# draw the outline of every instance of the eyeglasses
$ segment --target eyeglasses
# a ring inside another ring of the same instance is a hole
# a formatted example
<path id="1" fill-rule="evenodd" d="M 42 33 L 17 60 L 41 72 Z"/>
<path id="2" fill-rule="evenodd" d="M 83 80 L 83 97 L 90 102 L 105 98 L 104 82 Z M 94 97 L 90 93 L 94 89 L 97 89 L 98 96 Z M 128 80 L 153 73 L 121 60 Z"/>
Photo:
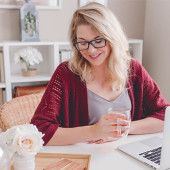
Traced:
<path id="1" fill-rule="evenodd" d="M 103 38 L 99 38 L 101 39 L 97 39 L 90 41 L 86 41 L 76 42 L 72 44 L 76 47 L 76 49 L 79 51 L 83 51 L 88 49 L 90 44 L 95 48 L 101 48 L 106 46 L 106 42 L 107 40 Z"/>

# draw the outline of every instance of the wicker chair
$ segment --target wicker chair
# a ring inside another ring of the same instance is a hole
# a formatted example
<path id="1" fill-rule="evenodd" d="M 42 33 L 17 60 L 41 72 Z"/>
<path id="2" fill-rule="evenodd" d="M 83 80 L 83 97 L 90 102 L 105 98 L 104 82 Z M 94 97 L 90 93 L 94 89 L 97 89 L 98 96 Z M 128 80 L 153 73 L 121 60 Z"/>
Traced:
<path id="1" fill-rule="evenodd" d="M 13 126 L 18 125 L 29 123 L 38 105 L 39 104 L 43 94 L 31 94 L 29 95 L 23 96 L 14 98 L 0 107 L 0 129 L 1 127 L 2 131 L 6 131 L 9 128 Z"/>

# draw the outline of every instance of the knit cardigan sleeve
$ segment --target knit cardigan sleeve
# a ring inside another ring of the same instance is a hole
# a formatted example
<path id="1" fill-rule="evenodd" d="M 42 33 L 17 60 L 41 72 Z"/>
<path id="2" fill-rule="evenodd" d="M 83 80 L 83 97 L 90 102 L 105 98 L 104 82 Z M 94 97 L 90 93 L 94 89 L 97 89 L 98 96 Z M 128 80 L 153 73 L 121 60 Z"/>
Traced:
<path id="1" fill-rule="evenodd" d="M 141 64 L 136 60 L 132 59 L 131 64 L 131 70 L 129 82 L 129 93 L 131 97 L 132 103 L 132 120 L 138 120 L 147 117 L 152 117 L 164 120 L 165 110 L 167 106 L 170 106 L 162 95 L 159 88 L 155 82 L 150 76 Z"/>
<path id="2" fill-rule="evenodd" d="M 86 87 L 82 81 L 81 81 L 79 76 L 71 72 L 68 67 L 68 62 L 64 62 L 59 65 L 53 75 L 42 98 L 40 103 L 35 112 L 33 117 L 32 118 L 31 123 L 37 126 L 38 130 L 44 134 L 45 134 L 43 138 L 45 146 L 52 137 L 56 131 L 59 126 L 64 127 L 73 127 L 84 126 L 89 124 L 88 110 L 87 101 L 87 92 Z"/>
<path id="3" fill-rule="evenodd" d="M 48 144 L 47 143 L 51 138 L 54 134 L 58 127 L 61 126 L 61 113 L 63 109 L 62 104 L 63 106 L 63 102 L 62 97 L 64 92 L 63 87 L 62 74 L 63 69 L 61 67 L 63 66 L 58 66 L 52 77 L 42 98 L 40 103 L 35 112 L 33 117 L 32 118 L 31 123 L 37 126 L 38 130 L 44 134 L 45 134 L 43 138 L 44 142 L 45 142 L 44 145 Z"/>

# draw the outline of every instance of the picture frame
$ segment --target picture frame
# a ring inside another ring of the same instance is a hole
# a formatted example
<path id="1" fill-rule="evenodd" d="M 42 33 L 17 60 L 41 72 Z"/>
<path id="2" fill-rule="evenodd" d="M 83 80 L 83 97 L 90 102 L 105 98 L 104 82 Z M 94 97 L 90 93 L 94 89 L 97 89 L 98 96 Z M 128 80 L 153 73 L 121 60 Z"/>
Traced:
<path id="1" fill-rule="evenodd" d="M 21 41 L 26 42 L 36 42 L 40 41 L 39 36 L 39 24 L 38 11 L 35 6 L 31 3 L 25 3 L 20 9 L 20 18 L 21 34 Z"/>
<path id="2" fill-rule="evenodd" d="M 61 9 L 62 7 L 62 0 L 31 0 L 32 4 L 34 4 L 37 8 L 38 9 Z M 0 8 L 13 9 L 19 9 L 25 2 L 25 0 L 0 0 Z"/>
<path id="3" fill-rule="evenodd" d="M 79 6 L 81 7 L 85 5 L 90 2 L 96 2 L 106 6 L 107 8 L 107 0 L 79 0 Z"/>

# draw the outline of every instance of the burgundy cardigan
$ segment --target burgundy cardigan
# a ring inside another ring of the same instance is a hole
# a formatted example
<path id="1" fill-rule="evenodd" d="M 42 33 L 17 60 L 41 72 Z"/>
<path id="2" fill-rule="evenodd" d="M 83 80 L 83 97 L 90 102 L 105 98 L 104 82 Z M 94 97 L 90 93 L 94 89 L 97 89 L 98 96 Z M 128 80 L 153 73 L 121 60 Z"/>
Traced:
<path id="1" fill-rule="evenodd" d="M 64 62 L 59 65 L 53 75 L 50 81 L 39 105 L 36 110 L 34 115 L 31 121 L 32 124 L 36 125 L 39 130 L 40 131 L 45 134 L 43 138 L 45 146 L 53 135 L 59 126 L 64 127 L 75 127 L 89 125 L 88 105 L 86 84 L 81 81 L 80 77 L 69 70 L 68 66 L 68 62 Z M 138 120 L 149 116 L 164 120 L 165 108 L 169 105 L 166 101 L 163 96 L 162 96 L 158 87 L 140 63 L 132 58 L 129 71 L 128 90 L 132 104 L 131 117 L 132 120 Z"/>

